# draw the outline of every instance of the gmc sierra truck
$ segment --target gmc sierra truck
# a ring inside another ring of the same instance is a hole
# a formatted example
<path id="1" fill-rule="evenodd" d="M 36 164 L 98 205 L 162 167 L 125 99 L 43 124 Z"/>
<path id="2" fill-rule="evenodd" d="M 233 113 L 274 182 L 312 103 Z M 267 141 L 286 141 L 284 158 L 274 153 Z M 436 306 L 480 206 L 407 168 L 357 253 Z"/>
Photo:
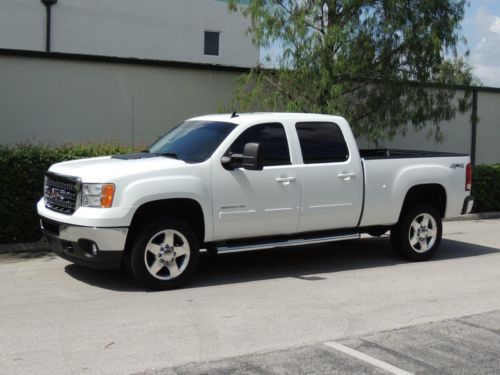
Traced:
<path id="1" fill-rule="evenodd" d="M 471 194 L 471 165 L 468 155 L 436 152 L 392 150 L 388 149 L 359 150 L 349 125 L 343 117 L 315 114 L 279 113 L 233 114 L 200 116 L 187 120 L 171 130 L 144 152 L 63 162 L 51 166 L 46 174 L 43 197 L 37 206 L 42 231 L 57 254 L 72 262 L 91 267 L 110 268 L 126 266 L 136 280 L 150 288 L 168 289 L 180 286 L 192 277 L 198 264 L 200 249 L 221 253 L 226 253 L 323 243 L 358 238 L 363 233 L 379 236 L 390 230 L 391 245 L 402 257 L 414 261 L 427 260 L 437 251 L 442 235 L 442 219 L 470 212 L 473 202 Z"/>

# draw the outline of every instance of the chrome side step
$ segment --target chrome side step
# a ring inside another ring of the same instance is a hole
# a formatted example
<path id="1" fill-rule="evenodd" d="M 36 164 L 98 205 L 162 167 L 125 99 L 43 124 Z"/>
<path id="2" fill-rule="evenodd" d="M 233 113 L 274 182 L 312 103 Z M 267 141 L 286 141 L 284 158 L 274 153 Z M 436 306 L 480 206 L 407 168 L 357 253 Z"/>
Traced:
<path id="1" fill-rule="evenodd" d="M 360 233 L 353 233 L 351 234 L 343 234 L 326 236 L 297 239 L 279 240 L 268 242 L 259 242 L 243 244 L 215 245 L 217 252 L 221 254 L 268 249 L 286 247 L 308 245 L 339 241 L 353 239 L 360 239 Z"/>

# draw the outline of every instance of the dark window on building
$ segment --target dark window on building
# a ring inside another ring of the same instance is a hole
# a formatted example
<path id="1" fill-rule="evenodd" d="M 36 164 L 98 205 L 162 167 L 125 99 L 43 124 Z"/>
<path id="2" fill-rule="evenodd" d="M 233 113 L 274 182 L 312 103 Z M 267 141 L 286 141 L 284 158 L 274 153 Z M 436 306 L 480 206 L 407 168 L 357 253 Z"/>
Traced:
<path id="1" fill-rule="evenodd" d="M 205 55 L 209 55 L 218 56 L 219 54 L 219 42 L 220 32 L 206 31 L 205 30 L 204 39 L 204 53 Z"/>
<path id="2" fill-rule="evenodd" d="M 346 161 L 349 157 L 349 152 L 341 130 L 337 124 L 324 122 L 305 122 L 296 124 L 303 160 L 305 164 L 338 162 Z"/>
<path id="3" fill-rule="evenodd" d="M 245 145 L 247 143 L 253 142 L 260 143 L 264 159 L 264 166 L 283 165 L 287 165 L 291 164 L 288 144 L 284 127 L 279 123 L 270 123 L 268 124 L 261 124 L 250 127 L 241 134 L 231 146 L 227 153 L 242 153 Z"/>

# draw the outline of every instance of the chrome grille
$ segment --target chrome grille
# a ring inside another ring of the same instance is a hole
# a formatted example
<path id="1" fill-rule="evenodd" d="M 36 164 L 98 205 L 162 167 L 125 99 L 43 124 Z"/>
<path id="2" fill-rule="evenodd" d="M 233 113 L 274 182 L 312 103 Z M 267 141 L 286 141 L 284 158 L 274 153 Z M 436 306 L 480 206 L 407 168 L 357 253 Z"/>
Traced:
<path id="1" fill-rule="evenodd" d="M 70 215 L 73 214 L 77 207 L 80 188 L 80 181 L 78 178 L 69 176 L 64 176 L 48 172 L 45 177 L 44 194 L 45 206 L 49 209 L 62 213 Z"/>

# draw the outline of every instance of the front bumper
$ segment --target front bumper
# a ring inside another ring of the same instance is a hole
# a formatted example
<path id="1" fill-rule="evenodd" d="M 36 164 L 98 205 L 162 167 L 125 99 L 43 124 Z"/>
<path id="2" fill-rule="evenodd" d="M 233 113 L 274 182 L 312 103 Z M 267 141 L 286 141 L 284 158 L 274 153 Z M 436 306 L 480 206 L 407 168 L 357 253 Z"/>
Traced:
<path id="1" fill-rule="evenodd" d="M 75 263 L 94 268 L 104 268 L 108 269 L 117 268 L 120 266 L 127 236 L 128 228 L 106 228 L 79 226 L 53 221 L 41 216 L 40 219 L 41 229 L 53 251 L 63 258 Z"/>
<path id="2" fill-rule="evenodd" d="M 467 214 L 471 212 L 473 207 L 474 201 L 474 197 L 471 195 L 470 195 L 466 197 L 464 201 L 461 214 Z"/>

